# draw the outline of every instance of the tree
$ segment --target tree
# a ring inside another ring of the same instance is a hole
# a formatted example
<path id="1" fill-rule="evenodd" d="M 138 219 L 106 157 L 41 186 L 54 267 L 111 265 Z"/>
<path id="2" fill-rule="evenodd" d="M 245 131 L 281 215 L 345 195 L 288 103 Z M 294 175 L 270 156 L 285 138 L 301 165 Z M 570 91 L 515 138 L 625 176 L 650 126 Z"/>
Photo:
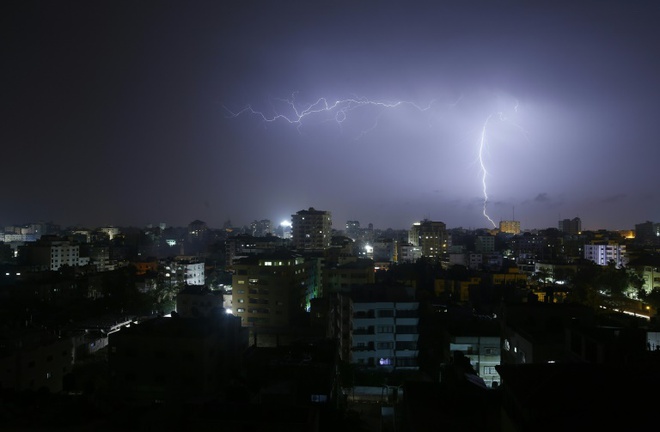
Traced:
<path id="1" fill-rule="evenodd" d="M 638 298 L 644 283 L 643 279 L 632 270 L 625 267 L 617 267 L 614 261 L 610 261 L 598 278 L 598 283 L 600 288 L 603 292 L 614 300 L 628 298 Z"/>
<path id="2" fill-rule="evenodd" d="M 569 289 L 567 297 L 568 301 L 579 303 L 595 308 L 599 307 L 601 301 L 601 297 L 598 292 L 596 281 L 599 277 L 602 271 L 601 267 L 593 262 L 584 260 L 578 267 L 568 280 L 569 284 Z"/>
<path id="3" fill-rule="evenodd" d="M 660 288 L 655 288 L 647 293 L 643 290 L 639 293 L 641 294 L 640 298 L 647 303 L 653 307 L 656 311 L 660 311 Z"/>

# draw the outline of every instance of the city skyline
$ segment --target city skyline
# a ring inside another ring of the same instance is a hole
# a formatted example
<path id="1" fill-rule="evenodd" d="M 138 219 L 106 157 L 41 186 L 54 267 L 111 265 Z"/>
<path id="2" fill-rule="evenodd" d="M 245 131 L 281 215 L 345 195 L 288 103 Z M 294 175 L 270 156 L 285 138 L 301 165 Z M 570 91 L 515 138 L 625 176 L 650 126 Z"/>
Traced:
<path id="1" fill-rule="evenodd" d="M 277 235 L 283 229 L 290 228 L 294 223 L 293 218 L 285 220 L 274 220 L 267 218 L 254 218 L 249 221 L 236 223 L 230 219 L 216 223 L 195 219 L 182 224 L 169 224 L 165 222 L 150 222 L 143 225 L 119 225 L 115 224 L 93 225 L 65 225 L 53 220 L 31 220 L 3 226 L 9 233 L 12 228 L 27 228 L 38 225 L 51 225 L 62 230 L 81 229 L 92 230 L 113 228 L 114 229 L 130 228 L 145 229 L 161 227 L 168 228 L 186 229 L 190 224 L 204 223 L 209 229 L 218 230 L 229 228 L 236 230 L 248 229 L 256 223 L 269 222 L 271 227 L 269 233 Z M 410 225 L 405 227 L 378 226 L 370 222 L 353 219 L 342 221 L 332 220 L 332 231 L 345 232 L 350 231 L 349 224 L 355 229 L 355 222 L 359 224 L 358 229 L 362 230 L 371 229 L 383 231 L 390 230 L 409 230 L 420 223 L 427 221 L 445 223 L 440 219 L 431 219 L 422 217 L 412 221 Z M 575 223 L 576 218 L 580 224 L 584 223 L 579 217 L 560 219 L 554 226 L 540 227 L 528 227 L 520 225 L 520 221 L 511 219 L 498 221 L 495 230 L 500 230 L 500 223 L 504 223 L 503 233 L 510 232 L 511 226 L 519 227 L 520 233 L 552 229 L 558 229 L 559 231 L 572 232 L 570 228 L 561 228 L 562 223 L 567 221 Z M 635 231 L 637 225 L 652 223 L 657 226 L 658 222 L 650 221 L 640 221 L 628 228 L 618 229 L 596 228 L 584 228 L 579 232 L 596 231 L 607 231 L 620 232 Z M 473 231 L 494 229 L 487 226 L 467 226 L 463 225 L 451 226 L 445 224 L 448 230 L 461 229 Z M 264 226 L 258 226 L 256 231 L 262 231 Z M 323 209 L 313 209 L 324 211 Z M 304 211 L 309 209 L 300 209 Z"/>
<path id="2" fill-rule="evenodd" d="M 262 218 L 277 223 L 308 207 L 330 211 L 336 230 L 352 219 L 381 228 L 406 229 L 421 219 L 443 221 L 448 227 L 491 228 L 501 220 L 519 220 L 523 229 L 556 228 L 559 220 L 581 217 L 584 230 L 631 230 L 636 224 L 660 219 L 657 164 L 660 154 L 655 125 L 660 109 L 658 26 L 659 6 L 649 1 L 628 5 L 616 1 L 538 2 L 533 5 L 513 0 L 494 2 L 350 2 L 314 3 L 293 1 L 282 4 L 258 1 L 230 6 L 212 2 L 148 1 L 131 4 L 111 2 L 12 2 L 2 18 L 5 64 L 3 87 L 4 196 L 0 221 L 4 226 L 48 220 L 64 226 L 144 226 L 161 222 L 180 227 L 198 219 L 218 228 L 228 219 L 240 226 Z"/>

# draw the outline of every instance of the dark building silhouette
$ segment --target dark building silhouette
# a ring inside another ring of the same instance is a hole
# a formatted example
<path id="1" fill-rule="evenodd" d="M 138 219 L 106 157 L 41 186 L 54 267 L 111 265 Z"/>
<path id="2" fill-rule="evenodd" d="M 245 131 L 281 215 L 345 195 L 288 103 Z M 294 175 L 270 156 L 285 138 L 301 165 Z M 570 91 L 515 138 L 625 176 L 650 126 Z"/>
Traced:
<path id="1" fill-rule="evenodd" d="M 582 225 L 580 217 L 576 217 L 572 219 L 564 219 L 559 221 L 558 226 L 559 231 L 569 234 L 580 234 L 582 230 Z"/>

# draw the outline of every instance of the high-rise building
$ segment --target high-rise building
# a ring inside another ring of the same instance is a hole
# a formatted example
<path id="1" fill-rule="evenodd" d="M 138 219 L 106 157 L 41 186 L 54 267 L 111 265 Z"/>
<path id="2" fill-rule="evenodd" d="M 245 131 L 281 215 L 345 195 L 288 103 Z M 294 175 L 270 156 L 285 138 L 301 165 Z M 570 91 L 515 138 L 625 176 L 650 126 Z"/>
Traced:
<path id="1" fill-rule="evenodd" d="M 635 224 L 635 239 L 637 243 L 644 244 L 655 244 L 659 243 L 660 235 L 660 224 L 648 221 L 644 223 Z"/>
<path id="2" fill-rule="evenodd" d="M 512 234 L 516 235 L 521 233 L 520 225 L 520 221 L 508 220 L 510 221 L 500 221 L 499 226 L 499 231 L 503 233 Z"/>
<path id="3" fill-rule="evenodd" d="M 438 221 L 431 221 L 426 219 L 421 222 L 414 223 L 409 232 L 409 241 L 412 245 L 420 247 L 422 256 L 436 259 L 440 259 L 447 250 L 448 244 L 448 235 L 445 223 Z"/>
<path id="4" fill-rule="evenodd" d="M 332 226 L 331 213 L 328 211 L 317 210 L 311 207 L 307 210 L 301 210 L 292 216 L 292 239 L 294 248 L 298 250 L 310 251 L 315 250 L 323 250 L 331 246 Z"/>
<path id="5" fill-rule="evenodd" d="M 482 236 L 477 236 L 475 243 L 475 249 L 477 253 L 491 253 L 495 251 L 495 237 L 488 235 L 484 235 Z"/>
<path id="6" fill-rule="evenodd" d="M 355 287 L 352 291 L 353 308 L 352 323 L 353 334 L 352 339 L 353 346 L 351 362 L 360 366 L 373 367 L 390 370 L 397 369 L 418 369 L 417 358 L 418 354 L 419 324 L 419 303 L 415 300 L 413 288 L 398 286 L 389 287 L 372 285 L 365 285 L 361 287 Z"/>
<path id="7" fill-rule="evenodd" d="M 235 261 L 232 279 L 232 301 L 233 313 L 241 318 L 242 327 L 283 327 L 290 326 L 297 315 L 304 311 L 306 307 L 308 271 L 303 257 L 291 251 L 283 250 L 245 257 Z"/>
<path id="8" fill-rule="evenodd" d="M 558 229 L 563 232 L 569 234 L 580 234 L 582 230 L 581 221 L 580 217 L 576 217 L 572 219 L 564 219 L 559 221 L 558 225 Z"/>

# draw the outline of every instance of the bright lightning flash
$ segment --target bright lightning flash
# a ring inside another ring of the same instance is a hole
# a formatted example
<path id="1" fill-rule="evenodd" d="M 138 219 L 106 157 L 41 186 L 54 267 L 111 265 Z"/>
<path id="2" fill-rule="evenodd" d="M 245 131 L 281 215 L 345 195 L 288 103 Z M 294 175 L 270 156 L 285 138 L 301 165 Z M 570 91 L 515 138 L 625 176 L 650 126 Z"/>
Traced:
<path id="1" fill-rule="evenodd" d="M 487 126 L 489 121 L 492 116 L 492 114 L 487 117 L 484 123 L 482 129 L 479 147 L 479 153 L 478 151 L 480 165 L 482 174 L 483 203 L 483 207 L 482 212 L 485 217 L 489 220 L 494 227 L 496 227 L 495 223 L 486 212 L 488 200 L 487 185 L 486 180 L 488 173 L 485 166 L 483 158 L 483 153 L 485 145 L 486 138 L 486 132 Z"/>
<path id="2" fill-rule="evenodd" d="M 340 125 L 347 119 L 350 112 L 359 108 L 372 107 L 383 109 L 394 109 L 404 106 L 410 106 L 420 112 L 428 111 L 436 101 L 432 101 L 426 106 L 421 106 L 409 101 L 385 102 L 372 100 L 363 97 L 359 97 L 330 101 L 326 98 L 322 97 L 312 104 L 304 105 L 297 104 L 294 93 L 290 99 L 275 99 L 285 104 L 289 113 L 285 114 L 277 112 L 269 116 L 260 111 L 254 109 L 249 105 L 237 112 L 233 112 L 225 107 L 229 114 L 229 118 L 235 118 L 245 114 L 254 115 L 261 118 L 263 122 L 270 123 L 281 121 L 294 125 L 299 132 L 305 119 L 324 113 L 332 115 L 335 122 Z M 486 138 L 488 125 L 494 114 L 490 114 L 482 125 L 478 154 L 481 171 L 481 177 L 483 196 L 483 216 L 496 228 L 496 224 L 487 213 L 487 207 L 489 200 L 487 184 L 488 171 L 485 164 L 483 156 L 486 146 Z M 500 121 L 506 121 L 505 114 L 498 112 Z M 362 132 L 363 135 L 377 126 L 378 118 L 376 123 L 370 128 Z M 513 111 L 518 112 L 519 105 L 517 100 Z M 512 123 L 521 130 L 526 136 L 526 132 L 519 125 Z M 455 106 L 463 96 L 459 100 L 450 105 Z"/>
<path id="3" fill-rule="evenodd" d="M 429 110 L 435 101 L 431 101 L 427 106 L 421 106 L 409 101 L 383 102 L 371 100 L 367 98 L 352 98 L 330 101 L 325 97 L 320 98 L 314 103 L 300 107 L 296 104 L 295 95 L 290 99 L 276 99 L 288 105 L 290 112 L 286 114 L 276 112 L 269 116 L 260 111 L 254 110 L 250 104 L 238 112 L 233 112 L 226 108 L 229 113 L 229 118 L 235 118 L 243 114 L 249 114 L 258 116 L 265 122 L 270 123 L 278 121 L 283 121 L 295 125 L 299 132 L 304 120 L 317 114 L 325 113 L 329 113 L 334 116 L 334 120 L 340 125 L 347 119 L 348 113 L 356 109 L 368 106 L 385 109 L 393 109 L 405 106 L 410 106 L 421 112 Z M 370 130 L 376 127 L 377 124 L 370 128 Z"/>
<path id="4" fill-rule="evenodd" d="M 488 124 L 494 114 L 490 114 L 486 119 L 482 127 L 479 145 L 479 150 L 478 154 L 482 177 L 483 203 L 482 213 L 487 220 L 491 223 L 494 228 L 498 226 L 496 224 L 487 213 L 487 206 L 489 198 L 487 190 L 487 182 L 488 172 L 484 162 L 483 155 L 486 145 L 486 135 Z M 509 121 L 509 119 L 505 116 L 503 112 L 498 112 L 499 120 L 504 122 L 507 121 L 520 130 L 525 138 L 528 139 L 527 134 L 524 128 L 517 124 Z M 517 100 L 514 108 L 514 112 L 518 112 L 519 104 Z"/>

